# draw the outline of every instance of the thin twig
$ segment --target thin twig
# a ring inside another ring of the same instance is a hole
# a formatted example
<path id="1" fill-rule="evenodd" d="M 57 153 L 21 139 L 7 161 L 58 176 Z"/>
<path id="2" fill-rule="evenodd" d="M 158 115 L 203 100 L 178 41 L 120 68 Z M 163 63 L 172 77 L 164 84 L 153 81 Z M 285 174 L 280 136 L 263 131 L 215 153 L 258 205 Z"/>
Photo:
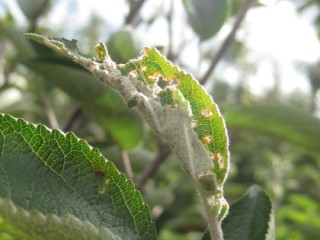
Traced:
<path id="1" fill-rule="evenodd" d="M 167 13 L 168 29 L 169 40 L 168 45 L 168 52 L 167 57 L 170 61 L 171 60 L 174 58 L 173 53 L 173 28 L 172 24 L 173 16 L 174 7 L 173 0 L 171 0 L 170 5 L 170 9 L 168 15 Z"/>
<path id="2" fill-rule="evenodd" d="M 128 154 L 128 152 L 122 149 L 120 149 L 120 155 L 124 165 L 124 169 L 127 177 L 128 178 L 133 180 L 133 173 L 132 168 Z"/>
<path id="3" fill-rule="evenodd" d="M 137 14 L 145 1 L 146 0 L 130 0 L 129 2 L 130 6 L 130 10 L 128 15 L 126 16 L 125 21 L 125 25 L 131 25 L 133 22 Z"/>
<path id="4" fill-rule="evenodd" d="M 44 97 L 44 101 L 45 109 L 48 119 L 49 123 L 51 128 L 58 129 L 59 129 L 59 124 L 55 113 L 53 109 L 49 98 L 48 97 Z"/>
<path id="5" fill-rule="evenodd" d="M 231 31 L 222 44 L 220 48 L 216 54 L 213 58 L 209 67 L 207 71 L 204 75 L 199 82 L 202 84 L 205 84 L 214 70 L 217 64 L 228 49 L 233 41 L 236 33 L 246 14 L 251 6 L 256 0 L 246 0 L 242 6 L 238 14 L 235 22 Z"/>
<path id="6" fill-rule="evenodd" d="M 149 178 L 150 178 L 156 173 L 158 169 L 161 165 L 167 158 L 171 153 L 171 150 L 168 145 L 164 144 L 160 144 L 159 150 L 157 155 L 153 162 L 148 166 L 142 174 L 142 175 L 138 182 L 137 180 L 136 187 L 136 188 L 141 190 L 144 186 Z"/>
<path id="7" fill-rule="evenodd" d="M 63 132 L 66 132 L 71 131 L 74 126 L 75 122 L 83 115 L 83 109 L 80 107 L 78 107 L 74 109 L 69 119 L 65 125 L 63 129 Z"/>

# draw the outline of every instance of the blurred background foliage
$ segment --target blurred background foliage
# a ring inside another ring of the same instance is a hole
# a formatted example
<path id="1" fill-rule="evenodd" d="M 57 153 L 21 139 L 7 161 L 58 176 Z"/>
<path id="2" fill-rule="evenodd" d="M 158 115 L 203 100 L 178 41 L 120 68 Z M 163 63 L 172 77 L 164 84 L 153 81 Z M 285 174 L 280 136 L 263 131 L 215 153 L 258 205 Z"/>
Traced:
<path id="1" fill-rule="evenodd" d="M 239 198 L 251 184 L 256 183 L 263 187 L 273 200 L 276 235 L 276 239 L 320 239 L 320 134 L 319 105 L 320 71 L 319 62 L 298 64 L 310 86 L 309 92 L 296 90 L 284 93 L 279 86 L 282 79 L 275 61 L 272 70 L 274 77 L 272 86 L 258 94 L 252 91 L 246 80 L 255 75 L 258 62 L 248 61 L 250 50 L 245 40 L 236 34 L 240 30 L 246 30 L 245 15 L 253 9 L 270 7 L 261 2 L 233 0 L 209 0 L 159 1 L 158 5 L 147 0 L 109 1 L 111 5 L 121 5 L 112 11 L 112 19 L 117 19 L 116 23 L 93 13 L 84 22 L 77 10 L 86 0 L 69 0 L 67 6 L 56 0 L 9 0 L 0 2 L 0 112 L 9 114 L 65 131 L 72 131 L 78 136 L 85 139 L 93 146 L 99 148 L 106 158 L 116 163 L 117 167 L 128 175 L 140 190 L 150 207 L 161 239 L 199 239 L 206 227 L 198 200 L 190 181 L 182 171 L 176 158 L 161 139 L 144 123 L 134 110 L 128 109 L 118 95 L 104 86 L 87 72 L 72 62 L 46 48 L 25 39 L 21 33 L 34 32 L 50 36 L 74 38 L 79 40 L 80 52 L 91 56 L 94 45 L 100 41 L 105 42 L 113 59 L 119 63 L 124 63 L 137 55 L 143 46 L 153 46 L 158 48 L 172 61 L 187 71 L 192 72 L 206 87 L 220 107 L 225 118 L 230 137 L 231 169 L 225 188 L 226 196 L 230 203 Z M 298 15 L 309 10 L 315 11 L 314 30 L 319 32 L 319 1 L 292 1 Z M 233 65 L 237 72 L 237 81 L 231 84 L 222 72 Z M 191 44 L 196 45 L 194 50 L 198 60 L 191 68 L 189 62 L 194 63 L 194 57 L 187 51 Z M 56 19 L 61 24 L 50 24 L 49 18 Z M 166 39 L 165 44 L 156 43 L 157 38 Z M 218 63 L 222 74 L 215 74 Z M 111 10 L 105 9 L 105 15 L 111 14 Z M 91 2 L 99 7 L 100 1 Z M 272 81 L 267 78 L 256 81 Z M 68 8 L 64 14 L 61 8 Z M 278 4 L 281 0 L 272 2 Z"/>

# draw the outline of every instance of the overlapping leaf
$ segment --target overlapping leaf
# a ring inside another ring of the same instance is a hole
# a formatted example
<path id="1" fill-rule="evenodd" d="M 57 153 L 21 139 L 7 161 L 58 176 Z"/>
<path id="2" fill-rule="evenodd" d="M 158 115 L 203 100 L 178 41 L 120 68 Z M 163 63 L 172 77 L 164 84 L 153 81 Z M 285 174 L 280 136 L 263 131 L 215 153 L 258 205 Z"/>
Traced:
<path id="1" fill-rule="evenodd" d="M 183 72 L 164 57 L 155 49 L 145 48 L 139 58 L 132 60 L 123 65 L 113 63 L 103 43 L 99 43 L 95 49 L 100 61 L 83 57 L 78 52 L 74 42 L 63 39 L 54 39 L 34 34 L 26 34 L 27 37 L 45 45 L 69 57 L 91 72 L 100 80 L 110 87 L 118 91 L 130 107 L 136 107 L 145 119 L 155 131 L 164 137 L 180 159 L 182 165 L 196 183 L 197 189 L 204 205 L 209 223 L 210 231 L 213 237 L 221 235 L 219 229 L 220 223 L 228 210 L 228 205 L 223 196 L 223 184 L 227 175 L 229 162 L 228 149 L 228 139 L 223 119 L 218 108 L 212 99 L 192 76 Z"/>
<path id="2" fill-rule="evenodd" d="M 222 223 L 223 228 L 224 238 L 226 240 L 268 240 L 274 239 L 274 230 L 272 227 L 272 207 L 270 199 L 258 186 L 252 186 L 244 195 L 241 199 L 231 205 L 229 213 Z M 207 231 L 202 238 L 202 240 L 210 240 L 211 238 L 209 232 Z"/>
<path id="3" fill-rule="evenodd" d="M 34 71 L 42 75 L 44 79 L 50 82 L 65 92 L 77 101 L 97 122 L 103 126 L 113 139 L 116 142 L 124 149 L 130 149 L 136 147 L 141 140 L 143 132 L 143 126 L 140 117 L 133 111 L 127 108 L 122 99 L 118 94 L 106 87 L 87 72 L 83 70 L 71 61 L 65 58 L 57 57 L 52 50 L 48 49 L 37 43 L 32 44 L 20 33 L 12 27 L 4 26 L 0 26 L 0 37 L 5 38 L 11 42 L 17 50 L 18 60 Z M 66 44 L 76 43 L 65 41 Z"/>
<path id="4" fill-rule="evenodd" d="M 25 65 L 36 72 L 40 74 L 48 81 L 49 81 L 64 91 L 79 103 L 98 123 L 106 129 L 108 133 L 112 136 L 114 141 L 118 143 L 122 148 L 129 149 L 135 147 L 141 140 L 143 132 L 143 126 L 140 117 L 132 110 L 128 109 L 124 102 L 118 94 L 109 88 L 106 87 L 89 73 L 83 70 L 65 64 L 51 60 L 30 60 L 25 62 Z"/>

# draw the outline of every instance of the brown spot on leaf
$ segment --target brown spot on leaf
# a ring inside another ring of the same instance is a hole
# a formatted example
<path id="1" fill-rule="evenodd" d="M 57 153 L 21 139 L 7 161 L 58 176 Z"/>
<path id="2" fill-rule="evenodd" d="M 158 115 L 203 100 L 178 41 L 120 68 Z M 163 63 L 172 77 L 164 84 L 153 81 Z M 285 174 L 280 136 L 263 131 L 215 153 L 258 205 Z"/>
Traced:
<path id="1" fill-rule="evenodd" d="M 147 76 L 147 80 L 151 82 L 157 82 L 160 77 L 163 77 L 159 74 L 155 73 L 149 73 Z"/>
<path id="2" fill-rule="evenodd" d="M 97 171 L 94 173 L 96 178 L 99 180 L 103 179 L 105 175 L 103 172 Z"/>
<path id="3" fill-rule="evenodd" d="M 214 160 L 216 161 L 220 169 L 223 169 L 225 166 L 224 160 L 222 154 L 220 153 L 216 153 L 215 156 Z"/>
<path id="4" fill-rule="evenodd" d="M 137 70 L 131 70 L 133 71 L 129 72 L 128 76 L 132 78 L 136 79 L 138 74 L 137 75 Z"/>
<path id="5" fill-rule="evenodd" d="M 205 136 L 203 136 L 202 139 L 205 144 L 209 144 L 213 142 L 213 136 L 209 135 Z"/>
<path id="6" fill-rule="evenodd" d="M 209 109 L 203 109 L 200 114 L 205 117 L 207 118 L 211 118 L 213 116 L 213 112 Z"/>
<path id="7" fill-rule="evenodd" d="M 198 123 L 199 125 L 198 120 L 192 120 L 192 128 L 194 128 L 198 127 Z"/>

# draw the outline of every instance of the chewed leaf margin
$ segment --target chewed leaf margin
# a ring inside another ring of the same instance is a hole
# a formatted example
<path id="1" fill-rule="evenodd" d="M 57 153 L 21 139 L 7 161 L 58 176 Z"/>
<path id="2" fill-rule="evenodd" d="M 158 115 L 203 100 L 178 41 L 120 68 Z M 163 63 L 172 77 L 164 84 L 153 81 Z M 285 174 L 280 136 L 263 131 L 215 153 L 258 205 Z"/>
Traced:
<path id="1" fill-rule="evenodd" d="M 224 121 L 218 107 L 203 88 L 193 76 L 184 72 L 163 56 L 160 53 L 156 48 L 145 48 L 142 53 L 140 58 L 130 61 L 126 64 L 119 64 L 118 67 L 123 75 L 131 77 L 135 77 L 148 84 L 155 87 L 155 91 L 160 97 L 162 105 L 167 104 L 172 105 L 174 101 L 171 89 L 178 89 L 186 100 L 190 103 L 192 114 L 192 127 L 197 134 L 199 139 L 209 152 L 214 163 L 214 171 L 217 177 L 217 182 L 222 185 L 226 179 L 229 163 L 228 140 L 227 132 Z"/>

